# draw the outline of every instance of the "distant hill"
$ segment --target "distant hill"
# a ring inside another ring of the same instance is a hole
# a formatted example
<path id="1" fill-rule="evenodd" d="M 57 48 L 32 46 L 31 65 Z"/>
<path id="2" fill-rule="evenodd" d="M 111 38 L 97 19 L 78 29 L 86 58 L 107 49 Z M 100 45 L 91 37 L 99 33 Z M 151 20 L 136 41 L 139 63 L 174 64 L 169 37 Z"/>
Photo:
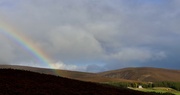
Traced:
<path id="1" fill-rule="evenodd" d="M 174 70 L 166 69 L 158 68 L 144 67 L 140 67 L 138 68 L 127 68 L 116 70 L 108 71 L 100 73 L 99 74 L 99 75 L 110 78 L 117 78 L 130 80 L 141 81 L 147 82 L 164 81 L 180 81 L 180 70 Z"/>
<path id="2" fill-rule="evenodd" d="M 8 65 L 0 65 L 0 68 L 9 68 L 23 70 L 27 70 L 31 71 L 45 74 L 49 74 L 59 76 L 68 78 L 73 79 L 84 81 L 97 82 L 130 82 L 132 81 L 128 80 L 117 78 L 110 78 L 98 75 L 99 74 L 93 73 L 82 72 L 74 71 L 62 70 L 58 70 L 43 68 L 32 67 L 24 66 Z"/>
<path id="3" fill-rule="evenodd" d="M 155 95 L 157 94 L 146 93 L 123 88 L 117 88 L 107 85 L 100 84 L 96 83 L 86 82 L 75 80 L 70 79 L 56 76 L 51 75 L 43 74 L 27 71 L 10 69 L 0 69 L 0 95 Z"/>
<path id="4" fill-rule="evenodd" d="M 0 65 L 0 68 L 9 68 L 23 70 L 27 70 L 40 73 L 49 74 L 64 77 L 68 78 L 73 79 L 84 81 L 97 82 L 138 82 L 136 81 L 147 82 L 164 81 L 180 81 L 180 70 L 174 70 L 159 68 L 144 67 L 134 68 L 126 68 L 117 70 L 113 70 L 99 73 L 91 73 L 74 71 L 62 70 L 57 70 L 44 68 L 40 68 L 24 66 L 5 65 Z"/>

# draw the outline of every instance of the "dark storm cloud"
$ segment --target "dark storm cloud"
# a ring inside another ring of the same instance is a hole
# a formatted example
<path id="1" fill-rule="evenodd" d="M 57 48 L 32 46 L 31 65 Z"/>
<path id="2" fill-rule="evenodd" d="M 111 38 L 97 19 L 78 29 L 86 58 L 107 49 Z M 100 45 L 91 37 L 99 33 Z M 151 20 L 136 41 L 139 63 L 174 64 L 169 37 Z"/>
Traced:
<path id="1" fill-rule="evenodd" d="M 30 0 L 26 1 L 22 0 L 16 0 L 16 2 L 8 0 L 0 1 L 0 15 L 8 20 L 6 21 L 21 30 L 21 32 L 33 40 L 37 46 L 41 48 L 52 57 L 55 62 L 58 62 L 53 64 L 60 68 L 78 70 L 99 71 L 107 69 L 111 69 L 132 66 L 154 66 L 152 65 L 159 66 L 156 64 L 162 64 L 163 60 L 167 61 L 164 66 L 168 67 L 175 68 L 179 61 L 178 59 L 173 59 L 174 61 L 170 65 L 168 60 L 172 60 L 172 54 L 179 55 L 178 48 L 172 48 L 175 47 L 179 47 L 178 42 L 180 38 L 179 26 L 180 22 L 180 13 L 179 8 L 180 2 L 177 0 L 104 0 L 100 1 L 94 0 L 55 0 L 51 1 L 47 0 L 39 1 L 41 0 Z M 24 54 L 19 54 L 18 56 L 14 56 L 15 52 L 23 52 L 17 49 L 10 41 L 11 48 L 6 44 L 1 49 L 0 59 L 6 62 L 22 63 L 25 65 L 30 64 L 28 65 L 34 64 L 32 60 L 28 60 L 28 55 L 26 58 L 20 59 Z M 6 40 L 1 40 L 0 43 L 6 43 Z M 89 70 L 93 67 L 99 70 Z M 36 63 L 40 66 L 43 65 Z M 3 55 L 4 51 L 6 55 Z"/>

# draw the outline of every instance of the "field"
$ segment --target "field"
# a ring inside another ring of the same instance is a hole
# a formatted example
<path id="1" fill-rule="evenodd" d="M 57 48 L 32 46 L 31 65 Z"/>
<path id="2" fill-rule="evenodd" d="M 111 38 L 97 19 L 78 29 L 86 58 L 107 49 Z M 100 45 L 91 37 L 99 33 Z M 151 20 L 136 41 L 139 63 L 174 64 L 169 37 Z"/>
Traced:
<path id="1" fill-rule="evenodd" d="M 177 91 L 173 89 L 164 87 L 156 87 L 152 88 L 129 88 L 131 89 L 145 92 L 153 92 L 166 93 L 166 92 L 175 94 L 176 95 L 180 95 L 180 91 Z"/>

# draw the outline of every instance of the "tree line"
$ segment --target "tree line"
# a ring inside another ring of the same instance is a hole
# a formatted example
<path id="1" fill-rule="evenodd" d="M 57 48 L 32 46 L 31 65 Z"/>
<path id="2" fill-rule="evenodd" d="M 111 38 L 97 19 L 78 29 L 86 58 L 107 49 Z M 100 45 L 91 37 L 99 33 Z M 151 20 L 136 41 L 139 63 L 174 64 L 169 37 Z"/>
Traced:
<path id="1" fill-rule="evenodd" d="M 167 87 L 180 91 L 180 82 L 175 82 L 164 81 L 160 82 L 155 82 L 151 83 L 153 82 L 146 83 L 142 83 L 138 82 L 140 83 L 136 82 L 115 82 L 107 83 L 114 86 L 126 88 L 129 87 L 138 88 L 139 84 L 140 85 L 144 88 L 148 88 L 159 87 Z"/>

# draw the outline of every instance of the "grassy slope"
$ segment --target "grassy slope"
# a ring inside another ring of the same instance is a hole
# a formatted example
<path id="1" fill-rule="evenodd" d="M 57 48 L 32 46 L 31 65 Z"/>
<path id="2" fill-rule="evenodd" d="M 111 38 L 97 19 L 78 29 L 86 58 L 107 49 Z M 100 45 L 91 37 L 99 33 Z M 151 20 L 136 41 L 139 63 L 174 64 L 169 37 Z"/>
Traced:
<path id="1" fill-rule="evenodd" d="M 127 68 L 123 69 L 115 70 L 99 73 L 99 75 L 107 77 L 116 78 L 118 78 L 130 80 L 143 81 L 148 82 L 152 81 L 150 82 L 159 81 L 180 81 L 180 71 L 178 70 L 173 70 L 158 68 L 140 67 L 142 68 Z"/>
<path id="2" fill-rule="evenodd" d="M 24 66 L 4 65 L 0 65 L 0 68 L 11 68 L 16 69 L 27 70 L 35 72 L 47 74 L 56 75 L 68 78 L 75 79 L 83 81 L 99 82 L 132 82 L 129 80 L 122 79 L 116 78 L 109 78 L 101 76 L 97 75 L 99 74 L 94 73 L 80 72 L 76 71 L 60 70 L 55 70 L 57 71 L 50 69 L 42 68 L 30 67 Z"/>
<path id="3" fill-rule="evenodd" d="M 180 95 L 180 91 L 177 91 L 171 88 L 161 87 L 156 87 L 154 88 L 145 88 L 141 89 L 137 88 L 131 88 L 131 89 L 145 92 L 157 92 L 166 93 L 167 92 L 172 93 L 176 95 Z"/>
<path id="4" fill-rule="evenodd" d="M 139 68 L 127 68 L 118 70 L 114 70 L 100 73 L 92 73 L 82 72 L 74 71 L 60 70 L 56 70 L 56 71 L 51 69 L 39 68 L 32 67 L 20 66 L 2 65 L 0 65 L 0 68 L 12 68 L 17 69 L 30 70 L 30 71 L 42 73 L 56 75 L 73 79 L 75 79 L 83 81 L 100 82 L 138 82 L 136 81 L 146 82 L 153 81 L 151 82 L 158 81 L 180 81 L 180 71 L 178 70 L 172 70 L 157 68 L 149 68 L 145 67 Z"/>

